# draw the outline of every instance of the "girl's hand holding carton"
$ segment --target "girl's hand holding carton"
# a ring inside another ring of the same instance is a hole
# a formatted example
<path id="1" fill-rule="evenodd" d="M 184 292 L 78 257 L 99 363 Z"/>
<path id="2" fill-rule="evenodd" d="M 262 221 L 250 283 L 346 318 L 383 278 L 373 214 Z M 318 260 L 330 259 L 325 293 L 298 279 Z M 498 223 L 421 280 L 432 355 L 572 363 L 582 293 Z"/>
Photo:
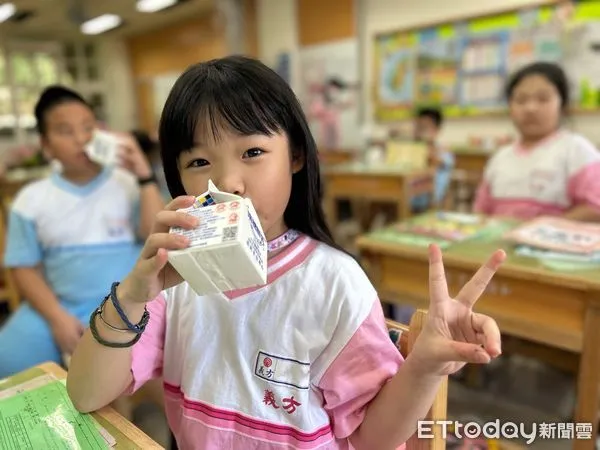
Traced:
<path id="1" fill-rule="evenodd" d="M 169 251 L 169 262 L 186 281 L 198 295 L 212 294 L 263 285 L 267 282 L 267 242 L 258 217 L 250 199 L 233 194 L 219 191 L 209 179 L 208 191 L 198 197 L 196 202 L 184 212 L 197 217 L 200 222 L 200 227 L 190 230 L 174 228 L 170 232 L 186 236 L 190 239 L 190 248 L 182 250 Z"/>
<path id="2" fill-rule="evenodd" d="M 178 210 L 191 207 L 197 200 L 192 196 L 182 196 L 174 199 L 157 216 L 150 235 L 146 241 L 140 256 L 134 268 L 118 287 L 117 292 L 118 297 L 122 303 L 127 304 L 140 303 L 144 304 L 156 298 L 162 290 L 167 289 L 181 283 L 183 279 L 168 262 L 168 251 L 186 249 L 190 242 L 189 238 L 182 235 L 168 232 L 173 227 L 189 230 L 196 228 L 199 224 L 198 218 Z"/>

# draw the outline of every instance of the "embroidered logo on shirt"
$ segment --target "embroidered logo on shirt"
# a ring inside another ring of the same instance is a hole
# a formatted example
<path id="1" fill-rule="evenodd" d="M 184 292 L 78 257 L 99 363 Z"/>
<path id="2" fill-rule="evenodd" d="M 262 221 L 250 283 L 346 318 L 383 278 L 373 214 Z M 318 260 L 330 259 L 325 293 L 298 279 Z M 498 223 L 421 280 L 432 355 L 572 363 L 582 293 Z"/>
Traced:
<path id="1" fill-rule="evenodd" d="M 255 375 L 264 380 L 274 383 L 293 387 L 305 390 L 309 389 L 310 367 L 310 363 L 298 361 L 290 358 L 279 357 L 259 350 L 257 357 L 255 367 Z"/>
<path id="2" fill-rule="evenodd" d="M 113 238 L 119 238 L 127 235 L 130 229 L 130 225 L 129 221 L 125 218 L 111 217 L 106 217 L 106 230 L 108 237 Z"/>
<path id="3" fill-rule="evenodd" d="M 281 407 L 289 414 L 293 414 L 302 404 L 295 400 L 294 396 L 289 397 L 284 397 L 281 402 L 282 406 Z M 265 390 L 263 398 L 263 403 L 275 409 L 280 409 L 274 394 L 271 390 Z"/>

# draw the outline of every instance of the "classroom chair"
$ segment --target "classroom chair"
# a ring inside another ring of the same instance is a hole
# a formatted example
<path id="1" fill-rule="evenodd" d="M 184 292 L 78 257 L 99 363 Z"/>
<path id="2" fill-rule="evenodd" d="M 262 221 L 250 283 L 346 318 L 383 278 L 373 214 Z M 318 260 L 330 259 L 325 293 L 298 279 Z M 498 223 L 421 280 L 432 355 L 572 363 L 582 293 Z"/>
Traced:
<path id="1" fill-rule="evenodd" d="M 481 180 L 481 174 L 464 170 L 453 170 L 447 192 L 442 202 L 443 209 L 447 211 L 470 212 L 477 188 Z"/>
<path id="2" fill-rule="evenodd" d="M 386 324 L 390 333 L 390 337 L 395 342 L 404 358 L 408 356 L 415 342 L 423 327 L 427 314 L 425 310 L 417 310 L 411 318 L 410 325 L 401 324 L 390 319 L 386 319 Z M 443 382 L 426 417 L 423 419 L 437 421 L 446 420 L 447 410 L 448 380 L 446 376 Z M 446 446 L 446 441 L 439 431 L 434 427 L 434 437 L 431 439 L 418 439 L 416 434 L 411 437 L 406 445 L 406 450 L 445 450 Z"/>
<path id="3" fill-rule="evenodd" d="M 0 303 L 7 303 L 9 312 L 13 312 L 18 308 L 20 301 L 20 296 L 17 289 L 11 274 L 10 270 L 3 266 L 3 257 L 5 248 L 8 220 L 8 213 L 10 209 L 10 199 L 6 196 L 1 196 L 0 199 Z"/>

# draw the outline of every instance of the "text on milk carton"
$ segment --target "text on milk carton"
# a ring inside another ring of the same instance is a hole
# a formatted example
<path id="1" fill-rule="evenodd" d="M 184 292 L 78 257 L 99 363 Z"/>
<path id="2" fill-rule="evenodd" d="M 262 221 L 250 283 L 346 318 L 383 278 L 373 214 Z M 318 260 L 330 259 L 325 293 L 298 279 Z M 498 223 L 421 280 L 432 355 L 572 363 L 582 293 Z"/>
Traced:
<path id="1" fill-rule="evenodd" d="M 251 226 L 252 231 L 252 235 L 247 238 L 246 244 L 252 253 L 262 269 L 264 269 L 265 265 L 262 255 L 261 248 L 265 245 L 265 241 L 262 233 L 255 222 L 249 210 L 248 212 L 248 219 Z"/>

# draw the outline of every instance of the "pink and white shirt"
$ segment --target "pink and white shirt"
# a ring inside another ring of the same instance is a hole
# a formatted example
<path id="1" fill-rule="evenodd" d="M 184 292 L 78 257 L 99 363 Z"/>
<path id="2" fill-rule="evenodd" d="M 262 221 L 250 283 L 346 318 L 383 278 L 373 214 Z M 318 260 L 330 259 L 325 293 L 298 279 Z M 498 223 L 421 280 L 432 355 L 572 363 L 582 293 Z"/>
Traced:
<path id="1" fill-rule="evenodd" d="M 600 212 L 600 153 L 593 144 L 582 136 L 566 131 L 560 131 L 546 139 L 533 148 L 525 149 L 516 144 L 502 148 L 491 158 L 486 167 L 483 181 L 478 190 L 474 206 L 476 212 L 498 216 L 508 216 L 525 220 L 544 215 L 561 215 L 576 206 L 585 204 L 597 208 Z"/>
<path id="2" fill-rule="evenodd" d="M 167 418 L 180 447 L 185 450 L 250 449 L 351 449 L 348 438 L 363 421 L 366 407 L 384 385 L 398 370 L 403 360 L 388 334 L 381 306 L 375 290 L 358 264 L 351 257 L 303 235 L 268 263 L 268 284 L 262 287 L 200 297 L 185 283 L 166 291 L 148 305 L 150 321 L 144 334 L 132 351 L 132 383 L 128 392 L 133 392 L 151 378 L 163 376 Z"/>

